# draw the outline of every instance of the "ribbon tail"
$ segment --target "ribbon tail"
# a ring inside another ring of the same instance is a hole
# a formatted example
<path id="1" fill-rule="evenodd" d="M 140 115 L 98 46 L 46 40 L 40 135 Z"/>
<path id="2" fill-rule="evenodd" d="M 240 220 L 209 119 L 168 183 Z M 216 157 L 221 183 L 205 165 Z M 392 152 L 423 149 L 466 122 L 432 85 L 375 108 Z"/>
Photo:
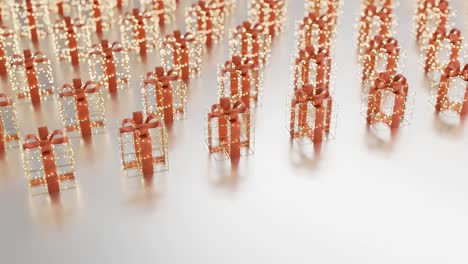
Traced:
<path id="1" fill-rule="evenodd" d="M 73 31 L 72 33 L 68 32 L 68 44 L 70 52 L 71 61 L 72 65 L 78 65 L 79 63 L 79 57 L 77 44 L 76 33 Z"/>
<path id="2" fill-rule="evenodd" d="M 42 154 L 44 170 L 46 183 L 49 194 L 59 193 L 60 189 L 59 179 L 55 162 L 54 155 L 52 151 L 48 152 L 50 153 L 43 154 L 45 153 Z"/>
<path id="3" fill-rule="evenodd" d="M 153 176 L 154 172 L 153 164 L 152 145 L 151 139 L 149 135 L 147 136 L 139 139 L 139 154 L 141 165 L 143 175 L 145 178 L 149 178 Z"/>
<path id="4" fill-rule="evenodd" d="M 27 78 L 28 84 L 30 91 L 31 102 L 35 105 L 40 104 L 40 94 L 38 86 L 38 82 L 35 70 L 33 69 L 28 69 L 27 72 Z"/>
<path id="5" fill-rule="evenodd" d="M 166 123 L 170 123 L 174 121 L 173 101 L 173 96 L 172 87 L 167 87 L 169 88 L 162 89 L 163 96 L 164 114 L 164 118 Z"/>
<path id="6" fill-rule="evenodd" d="M 323 138 L 324 124 L 324 107 L 322 106 L 318 106 L 320 107 L 316 108 L 315 124 L 314 129 L 314 136 L 313 141 L 314 143 L 318 143 L 322 142 Z"/>
<path id="7" fill-rule="evenodd" d="M 238 119 L 234 119 L 236 120 L 230 121 L 231 134 L 230 132 L 230 158 L 234 160 L 236 160 L 240 158 L 241 143 L 240 140 L 240 122 Z"/>
<path id="8" fill-rule="evenodd" d="M 88 138 L 92 135 L 91 126 L 89 113 L 88 104 L 86 100 L 79 102 L 77 102 L 77 108 L 79 124 L 81 133 L 83 138 Z"/>

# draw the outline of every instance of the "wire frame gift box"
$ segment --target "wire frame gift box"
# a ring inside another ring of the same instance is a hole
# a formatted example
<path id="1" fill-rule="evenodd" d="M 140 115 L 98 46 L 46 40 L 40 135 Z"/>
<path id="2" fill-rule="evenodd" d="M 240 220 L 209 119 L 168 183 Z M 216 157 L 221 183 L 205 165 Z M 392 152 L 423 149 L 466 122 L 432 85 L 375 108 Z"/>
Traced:
<path id="1" fill-rule="evenodd" d="M 336 125 L 336 106 L 329 91 L 322 86 L 324 85 L 316 86 L 309 84 L 305 84 L 299 89 L 295 91 L 290 101 L 289 130 L 291 138 L 301 142 L 321 143 L 334 138 Z"/>
<path id="2" fill-rule="evenodd" d="M 365 8 L 363 13 L 360 18 L 359 25 L 358 49 L 360 58 L 362 59 L 362 56 L 369 46 L 369 42 L 376 36 L 379 35 L 383 37 L 391 37 L 393 33 L 392 30 L 393 18 L 392 9 L 387 6 L 383 6 L 382 8 L 378 8 L 374 5 L 370 4 Z"/>
<path id="3" fill-rule="evenodd" d="M 376 36 L 370 43 L 368 48 L 364 56 L 363 66 L 362 73 L 362 77 L 363 93 L 368 94 L 370 87 L 381 72 L 388 72 L 395 76 L 398 69 L 399 64 L 400 60 L 400 47 L 398 42 L 396 39 L 389 37 L 384 38 L 380 36 Z"/>
<path id="4" fill-rule="evenodd" d="M 18 30 L 21 37 L 26 37 L 32 40 L 33 43 L 37 43 L 40 38 L 45 38 L 49 34 L 49 30 L 50 22 L 49 15 L 48 4 L 46 0 L 19 0 L 14 2 L 13 7 L 14 26 Z"/>
<path id="5" fill-rule="evenodd" d="M 134 50 L 138 52 L 141 56 L 145 56 L 148 50 L 152 50 L 158 46 L 159 36 L 159 27 L 154 26 L 157 24 L 157 17 L 155 17 L 151 11 L 142 11 L 142 13 L 139 9 L 135 8 L 130 12 L 125 13 L 122 21 L 121 28 L 122 38 L 124 46 L 129 50 Z"/>
<path id="6" fill-rule="evenodd" d="M 224 97 L 220 99 L 219 103 L 212 106 L 207 116 L 207 141 L 209 152 L 217 159 L 226 159 L 237 160 L 242 156 L 253 154 L 254 148 L 254 121 L 247 106 L 240 101 L 235 102 L 231 102 L 230 98 Z"/>
<path id="7" fill-rule="evenodd" d="M 221 67 L 219 71 L 218 81 L 219 85 L 219 98 L 230 98 L 232 102 L 241 101 L 249 108 L 257 103 L 261 101 L 261 97 L 263 88 L 263 72 L 255 62 L 251 59 L 234 56 L 231 60 L 227 61 Z"/>
<path id="8" fill-rule="evenodd" d="M 146 178 L 151 178 L 156 173 L 168 170 L 168 156 L 167 135 L 164 125 L 156 114 L 149 114 L 145 120 L 142 112 L 134 112 L 132 118 L 127 118 L 122 121 L 122 125 L 119 130 L 120 136 L 121 159 L 124 169 L 128 176 L 140 175 Z"/>
<path id="9" fill-rule="evenodd" d="M 265 33 L 262 25 L 257 24 L 253 25 L 250 22 L 246 21 L 239 25 L 232 31 L 231 38 L 229 42 L 230 48 L 230 56 L 240 56 L 244 58 L 252 59 L 259 67 L 263 68 L 264 65 L 267 64 L 271 51 L 271 36 Z"/>
<path id="10" fill-rule="evenodd" d="M 412 111 L 412 105 L 409 96 L 409 89 L 406 78 L 400 74 L 395 75 L 389 72 L 379 73 L 379 77 L 375 80 L 374 85 L 370 88 L 368 96 L 364 97 L 366 122 L 369 127 L 378 127 L 379 123 L 387 127 L 392 131 L 396 131 L 401 127 L 408 124 L 409 115 Z"/>
<path id="11" fill-rule="evenodd" d="M 335 29 L 333 22 L 330 15 L 322 15 L 318 16 L 314 13 L 310 13 L 296 24 L 296 29 L 295 34 L 297 42 L 297 49 L 299 50 L 304 49 L 308 46 L 313 46 L 317 48 L 330 49 L 332 45 Z"/>
<path id="12" fill-rule="evenodd" d="M 66 189 L 76 187 L 75 174 L 75 166 L 73 152 L 68 137 L 60 130 L 56 130 L 50 133 L 47 127 L 40 127 L 37 134 L 29 134 L 25 136 L 23 146 L 23 153 L 22 155 L 24 167 L 31 191 L 35 194 L 47 192 L 50 194 L 54 194 Z"/>
<path id="13" fill-rule="evenodd" d="M 271 35 L 273 39 L 274 36 L 283 31 L 284 23 L 286 15 L 286 2 L 283 0 L 249 0 L 248 20 L 253 24 L 258 24 L 263 25 L 266 33 Z"/>
<path id="14" fill-rule="evenodd" d="M 175 13 L 177 6 L 176 0 L 147 0 L 145 3 L 145 7 L 153 11 L 155 16 L 158 18 L 158 22 L 160 26 L 166 25 L 171 23 L 176 20 L 175 19 Z"/>
<path id="15" fill-rule="evenodd" d="M 447 67 L 441 77 L 438 86 L 437 92 L 435 95 L 435 109 L 438 114 L 445 115 L 450 118 L 456 116 L 463 120 L 468 113 L 468 64 L 461 68 L 459 61 L 452 61 Z"/>
<path id="16" fill-rule="evenodd" d="M 85 55 L 90 46 L 91 41 L 90 34 L 86 25 L 78 18 L 73 20 L 67 16 L 60 20 L 55 23 L 53 28 L 54 36 L 54 44 L 55 50 L 57 55 L 60 60 L 65 60 L 70 61 L 72 65 L 78 65 L 81 57 Z"/>
<path id="17" fill-rule="evenodd" d="M 199 35 L 193 34 L 189 32 L 183 35 L 180 31 L 176 30 L 172 35 L 167 35 L 162 42 L 161 55 L 162 64 L 167 72 L 172 69 L 179 70 L 182 80 L 187 81 L 191 78 L 198 76 L 200 72 L 202 51 L 203 51 L 202 45 L 202 41 Z"/>
<path id="18" fill-rule="evenodd" d="M 449 19 L 452 13 L 450 10 L 449 3 L 447 0 L 419 0 L 417 5 L 416 22 L 416 37 L 419 42 L 421 46 L 422 53 L 426 47 L 427 43 L 431 38 L 436 30 L 440 27 L 446 28 L 448 26 Z"/>
<path id="19" fill-rule="evenodd" d="M 338 14 L 341 3 L 339 2 L 342 0 L 306 0 L 305 2 L 305 6 L 306 16 L 308 16 L 312 14 L 317 17 L 323 16 L 327 16 L 330 21 L 330 22 L 333 27 L 336 25 L 337 19 Z"/>
<path id="20" fill-rule="evenodd" d="M 224 23 L 226 15 L 223 8 L 208 1 L 199 1 L 188 8 L 185 16 L 185 20 L 188 31 L 201 36 L 203 43 L 209 46 L 220 41 L 224 33 Z"/>
<path id="21" fill-rule="evenodd" d="M 89 63 L 90 79 L 107 87 L 110 94 L 116 94 L 119 88 L 123 88 L 128 84 L 130 76 L 128 55 L 122 44 L 118 42 L 115 42 L 111 44 L 106 40 L 102 40 L 100 44 L 93 45 L 89 54 Z"/>
<path id="22" fill-rule="evenodd" d="M 87 22 L 87 25 L 91 32 L 96 32 L 99 36 L 105 31 L 109 30 L 114 22 L 113 14 L 112 5 L 116 1 L 96 0 L 82 0 L 79 17 L 83 20 Z"/>
<path id="23" fill-rule="evenodd" d="M 106 122 L 105 117 L 104 99 L 101 91 L 102 86 L 95 82 L 89 81 L 84 84 L 82 83 L 81 79 L 73 79 L 73 85 L 67 84 L 63 85 L 59 94 L 60 112 L 62 122 L 67 133 L 71 135 L 77 132 L 79 134 L 84 138 L 88 138 L 95 134 L 102 132 Z"/>
<path id="24" fill-rule="evenodd" d="M 39 104 L 41 100 L 54 93 L 54 81 L 50 61 L 43 53 L 39 52 L 32 54 L 30 50 L 24 50 L 23 56 L 19 55 L 14 55 L 10 64 L 9 77 L 13 91 L 15 92 L 18 99 L 30 99 L 33 105 Z"/>
<path id="25" fill-rule="evenodd" d="M 6 27 L 0 26 L 0 75 L 6 75 L 12 58 L 14 55 L 19 53 L 18 43 L 14 31 Z"/>
<path id="26" fill-rule="evenodd" d="M 326 89 L 330 89 L 330 84 L 332 77 L 332 71 L 331 58 L 328 50 L 324 49 L 316 49 L 312 46 L 309 46 L 304 49 L 299 51 L 297 57 L 295 57 L 293 61 L 292 72 L 293 76 L 292 76 L 294 91 L 300 89 L 303 85 L 307 84 L 311 84 L 315 86 L 322 86 Z"/>
<path id="27" fill-rule="evenodd" d="M 144 108 L 147 113 L 153 113 L 161 116 L 165 123 L 170 123 L 176 120 L 180 120 L 185 118 L 186 114 L 187 86 L 175 69 L 165 72 L 164 67 L 156 67 L 155 71 L 147 73 L 143 82 L 143 87 L 142 91 L 144 98 Z"/>
<path id="28" fill-rule="evenodd" d="M 425 62 L 424 67 L 426 75 L 428 76 L 430 80 L 437 81 L 440 75 L 450 62 L 457 60 L 459 57 L 463 39 L 460 30 L 454 29 L 448 31 L 443 27 L 439 27 L 433 35 L 428 44 L 425 57 Z"/>
<path id="29" fill-rule="evenodd" d="M 19 125 L 19 121 L 17 112 L 15 108 L 14 103 L 6 94 L 0 93 L 0 152 L 3 152 L 6 148 L 11 147 L 17 146 L 18 142 L 20 138 Z"/>

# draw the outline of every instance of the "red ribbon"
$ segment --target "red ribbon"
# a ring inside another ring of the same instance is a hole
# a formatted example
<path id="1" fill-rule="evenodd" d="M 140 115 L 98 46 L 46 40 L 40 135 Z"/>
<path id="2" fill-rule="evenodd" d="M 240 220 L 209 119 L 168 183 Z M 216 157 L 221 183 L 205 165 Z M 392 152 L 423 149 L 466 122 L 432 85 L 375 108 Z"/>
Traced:
<path id="1" fill-rule="evenodd" d="M 37 43 L 38 41 L 38 36 L 36 19 L 35 18 L 33 9 L 33 5 L 31 2 L 31 0 L 26 0 L 26 6 L 27 18 L 30 30 L 31 35 L 31 39 L 33 43 Z"/>
<path id="2" fill-rule="evenodd" d="M 96 23 L 96 31 L 98 34 L 102 34 L 103 30 L 102 16 L 101 13 L 99 0 L 94 0 L 92 4 L 93 12 L 93 17 Z"/>
<path id="3" fill-rule="evenodd" d="M 250 56 L 258 66 L 261 62 L 260 57 L 260 50 L 259 35 L 263 32 L 263 28 L 260 24 L 252 25 L 250 22 L 246 21 L 243 24 L 237 27 L 237 32 L 239 32 L 241 36 L 241 53 L 242 57 L 249 56 L 248 51 L 249 38 L 251 40 L 252 46 L 252 52 L 251 50 L 252 55 Z"/>
<path id="4" fill-rule="evenodd" d="M 141 166 L 142 172 L 145 178 L 153 176 L 154 172 L 153 164 L 155 159 L 152 153 L 152 144 L 150 132 L 149 130 L 154 128 L 163 127 L 157 115 L 152 113 L 144 120 L 142 112 L 133 112 L 133 119 L 127 118 L 122 121 L 122 126 L 120 129 L 120 133 L 133 133 L 134 137 L 135 149 L 136 155 L 138 162 Z"/>
<path id="5" fill-rule="evenodd" d="M 68 143 L 68 138 L 64 136 L 63 132 L 59 130 L 55 130 L 49 135 L 47 127 L 41 127 L 38 129 L 39 133 L 39 137 L 33 134 L 28 134 L 25 138 L 25 142 L 23 145 L 23 149 L 31 149 L 40 148 L 43 164 L 45 175 L 44 176 L 48 191 L 50 194 L 59 192 L 60 190 L 59 178 L 55 161 L 55 157 L 53 149 L 53 145 L 59 144 L 63 144 Z"/>
<path id="6" fill-rule="evenodd" d="M 153 7 L 156 11 L 158 15 L 159 21 L 159 25 L 161 26 L 165 24 L 165 5 L 164 0 L 153 0 L 152 3 Z"/>
<path id="7" fill-rule="evenodd" d="M 77 65 L 79 64 L 78 43 L 76 33 L 74 28 L 74 24 L 71 22 L 71 18 L 67 16 L 68 17 L 64 17 L 65 24 L 65 28 L 64 29 L 67 35 L 69 52 L 70 52 L 71 61 L 72 65 Z"/>

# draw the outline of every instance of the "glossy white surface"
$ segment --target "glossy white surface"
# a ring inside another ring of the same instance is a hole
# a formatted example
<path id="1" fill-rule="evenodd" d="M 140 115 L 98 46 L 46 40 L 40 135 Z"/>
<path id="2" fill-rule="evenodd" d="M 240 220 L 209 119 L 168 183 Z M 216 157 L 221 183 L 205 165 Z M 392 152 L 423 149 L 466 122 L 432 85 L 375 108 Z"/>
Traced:
<path id="1" fill-rule="evenodd" d="M 144 188 L 137 178 L 129 179 L 121 172 L 117 133 L 117 126 L 121 119 L 142 108 L 139 78 L 158 64 L 159 58 L 151 52 L 145 64 L 133 52 L 131 56 L 131 87 L 114 101 L 106 97 L 107 133 L 94 137 L 90 146 L 74 138 L 73 145 L 76 157 L 78 188 L 63 193 L 59 204 L 49 204 L 47 196 L 30 196 L 21 164 L 19 150 L 8 151 L 0 162 L 0 263 L 7 263 L 338 263 L 412 263 L 468 263 L 468 257 L 468 131 L 466 123 L 462 128 L 448 129 L 435 119 L 423 73 L 420 56 L 416 52 L 413 28 L 414 1 L 401 0 L 395 12 L 398 18 L 397 37 L 407 54 L 405 74 L 416 97 L 414 116 L 410 125 L 401 130 L 396 141 L 388 144 L 381 144 L 368 134 L 360 113 L 360 89 L 355 43 L 357 30 L 355 26 L 360 7 L 357 0 L 345 0 L 337 35 L 335 55 L 337 67 L 335 98 L 340 106 L 336 139 L 324 145 L 321 158 L 313 158 L 311 145 L 300 150 L 290 142 L 286 128 L 286 100 L 290 83 L 289 65 L 294 43 L 293 32 L 295 21 L 303 16 L 303 0 L 289 0 L 286 31 L 275 41 L 271 63 L 266 72 L 263 105 L 256 113 L 256 147 L 254 155 L 241 160 L 237 169 L 231 169 L 228 164 L 210 159 L 204 141 L 205 111 L 217 98 L 216 67 L 227 59 L 227 38 L 203 59 L 204 65 L 201 77 L 190 85 L 187 120 L 176 122 L 169 134 L 170 170 L 165 174 L 158 175 L 153 186 Z M 34 132 L 37 126 L 47 124 L 51 129 L 60 127 L 57 102 L 49 101 L 36 113 L 27 103 L 19 106 L 23 134 Z M 57 85 L 71 81 L 73 73 L 69 64 L 53 62 Z M 460 0 L 450 2 L 457 11 L 456 25 L 466 34 L 467 4 Z M 244 0 L 240 2 L 230 24 L 236 25 L 246 18 L 247 11 Z M 182 4 L 178 12 L 178 25 L 183 26 L 183 7 L 189 3 Z M 41 49 L 51 53 L 51 43 L 41 42 Z M 87 69 L 82 66 L 83 77 L 88 76 Z"/>

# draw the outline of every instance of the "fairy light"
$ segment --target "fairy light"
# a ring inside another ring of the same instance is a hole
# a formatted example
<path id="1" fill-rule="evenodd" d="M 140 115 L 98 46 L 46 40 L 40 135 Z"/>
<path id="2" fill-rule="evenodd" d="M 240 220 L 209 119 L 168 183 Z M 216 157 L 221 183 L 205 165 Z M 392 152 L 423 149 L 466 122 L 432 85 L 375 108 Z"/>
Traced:
<path id="1" fill-rule="evenodd" d="M 416 36 L 420 44 L 420 51 L 424 54 L 427 43 L 431 38 L 434 32 L 440 27 L 446 27 L 450 25 L 448 25 L 451 14 L 454 14 L 450 10 L 449 2 L 446 0 L 418 0 L 418 5 L 416 17 Z"/>
<path id="2" fill-rule="evenodd" d="M 435 95 L 435 109 L 437 113 L 444 113 L 450 111 L 455 113 L 464 119 L 468 113 L 468 64 L 461 68 L 459 61 L 453 61 L 448 65 L 443 74 L 438 85 L 437 93 Z"/>
<path id="3" fill-rule="evenodd" d="M 7 145 L 16 145 L 20 139 L 20 135 L 18 114 L 16 110 L 14 102 L 6 94 L 0 93 L 0 120 L 2 132 L 1 132 L 3 136 L 2 139 Z"/>
<path id="4" fill-rule="evenodd" d="M 72 21 L 70 17 L 66 17 L 62 20 L 60 20 L 55 23 L 53 28 L 54 36 L 54 48 L 60 60 L 65 60 L 69 61 L 74 65 L 79 64 L 79 58 L 83 56 L 86 52 L 90 45 L 91 41 L 90 34 L 86 25 L 78 18 Z"/>
<path id="5" fill-rule="evenodd" d="M 134 50 L 139 52 L 142 56 L 146 54 L 147 50 L 151 50 L 159 46 L 159 27 L 154 26 L 157 22 L 157 17 L 150 11 L 145 11 L 141 12 L 136 8 L 129 12 L 125 13 L 121 25 L 121 29 L 123 44 L 128 50 Z"/>
<path id="6" fill-rule="evenodd" d="M 163 67 L 158 67 L 152 72 L 148 72 L 142 81 L 142 93 L 144 98 L 143 103 L 143 107 L 147 114 L 155 114 L 161 117 L 166 123 L 171 122 L 174 120 L 180 120 L 186 118 L 187 85 L 186 84 L 176 70 L 165 71 Z"/>
<path id="7" fill-rule="evenodd" d="M 268 62 L 271 51 L 271 44 L 272 40 L 270 35 L 265 33 L 262 25 L 252 25 L 250 22 L 246 21 L 240 25 L 233 30 L 231 36 L 229 43 L 230 49 L 230 56 L 240 56 L 244 58 L 252 59 L 258 66 L 262 68 Z"/>
<path id="8" fill-rule="evenodd" d="M 51 193 L 67 189 L 75 186 L 75 166 L 74 155 L 68 137 L 64 135 L 62 131 L 56 130 L 51 133 L 48 132 L 47 127 L 41 127 L 38 134 L 29 134 L 25 136 L 23 146 L 22 157 L 24 170 L 30 187 L 33 192 L 47 192 Z M 58 185 L 58 189 L 53 188 L 54 180 Z"/>
<path id="9" fill-rule="evenodd" d="M 13 15 L 15 28 L 19 31 L 21 37 L 25 37 L 29 38 L 34 42 L 38 42 L 39 38 L 44 38 L 50 33 L 49 30 L 50 23 L 49 16 L 48 2 L 45 0 L 21 0 L 19 1 L 15 1 L 13 5 Z"/>
<path id="10" fill-rule="evenodd" d="M 9 77 L 11 86 L 19 99 L 27 98 L 32 100 L 36 104 L 35 100 L 40 98 L 35 98 L 31 96 L 31 92 L 38 88 L 38 94 L 41 99 L 45 99 L 47 95 L 52 95 L 54 92 L 54 80 L 50 61 L 42 52 L 38 52 L 31 54 L 29 50 L 24 50 L 24 56 L 18 55 L 14 55 L 10 64 Z"/>
<path id="11" fill-rule="evenodd" d="M 249 111 L 248 106 L 244 105 L 241 101 L 233 102 L 227 97 L 220 98 L 220 103 L 213 105 L 207 115 L 207 128 L 206 135 L 209 152 L 216 158 L 219 157 L 222 159 L 237 159 L 242 156 L 253 154 L 254 150 L 255 126 L 254 118 Z"/>
<path id="12" fill-rule="evenodd" d="M 253 24 L 259 24 L 264 26 L 265 32 L 269 34 L 273 37 L 278 33 L 283 31 L 284 26 L 284 22 L 286 18 L 286 2 L 283 0 L 250 0 L 248 6 L 249 4 L 248 15 L 248 20 Z"/>
<path id="13" fill-rule="evenodd" d="M 0 26 L 0 75 L 4 75 L 7 74 L 12 58 L 14 55 L 19 53 L 19 49 L 18 44 L 15 33 L 10 29 L 4 26 Z"/>
<path id="14" fill-rule="evenodd" d="M 181 78 L 185 81 L 187 81 L 191 78 L 197 77 L 200 73 L 201 67 L 201 58 L 203 49 L 202 46 L 202 40 L 200 35 L 189 32 L 183 35 L 180 31 L 174 31 L 172 35 L 167 35 L 162 42 L 161 55 L 162 64 L 167 72 L 172 69 L 180 70 Z"/>
<path id="15" fill-rule="evenodd" d="M 208 46 L 219 42 L 222 38 L 224 34 L 224 24 L 226 16 L 226 12 L 220 5 L 216 5 L 216 2 L 213 3 L 209 1 L 200 1 L 187 8 L 185 19 L 187 30 L 195 34 L 199 34 L 203 38 L 203 42 Z"/>
<path id="16" fill-rule="evenodd" d="M 83 84 L 80 79 L 74 79 L 72 84 L 67 84 L 63 85 L 60 91 L 59 96 L 60 114 L 63 125 L 67 133 L 72 132 L 79 131 L 83 137 L 91 136 L 89 134 L 98 134 L 106 124 L 104 101 L 102 93 L 103 86 L 93 81 L 89 81 Z"/>
<path id="17" fill-rule="evenodd" d="M 89 72 L 92 80 L 106 86 L 111 93 L 116 92 L 116 89 L 125 87 L 128 84 L 130 76 L 129 63 L 129 58 L 127 52 L 119 42 L 109 43 L 104 39 L 100 44 L 96 44 L 91 47 L 89 54 Z"/>
<path id="18" fill-rule="evenodd" d="M 144 120 L 142 112 L 133 112 L 133 118 L 127 118 L 122 121 L 122 125 L 119 130 L 120 137 L 120 147 L 122 166 L 127 176 L 130 176 L 129 170 L 137 170 L 140 176 L 151 177 L 156 173 L 168 170 L 168 156 L 167 133 L 164 125 L 160 120 L 157 115 L 151 114 Z"/>
<path id="19" fill-rule="evenodd" d="M 263 93 L 263 71 L 259 68 L 258 64 L 254 62 L 254 60 L 238 56 L 234 56 L 231 60 L 225 62 L 220 68 L 218 74 L 219 98 L 225 97 L 230 98 L 232 102 L 241 101 L 248 106 L 261 101 L 261 97 Z"/>

